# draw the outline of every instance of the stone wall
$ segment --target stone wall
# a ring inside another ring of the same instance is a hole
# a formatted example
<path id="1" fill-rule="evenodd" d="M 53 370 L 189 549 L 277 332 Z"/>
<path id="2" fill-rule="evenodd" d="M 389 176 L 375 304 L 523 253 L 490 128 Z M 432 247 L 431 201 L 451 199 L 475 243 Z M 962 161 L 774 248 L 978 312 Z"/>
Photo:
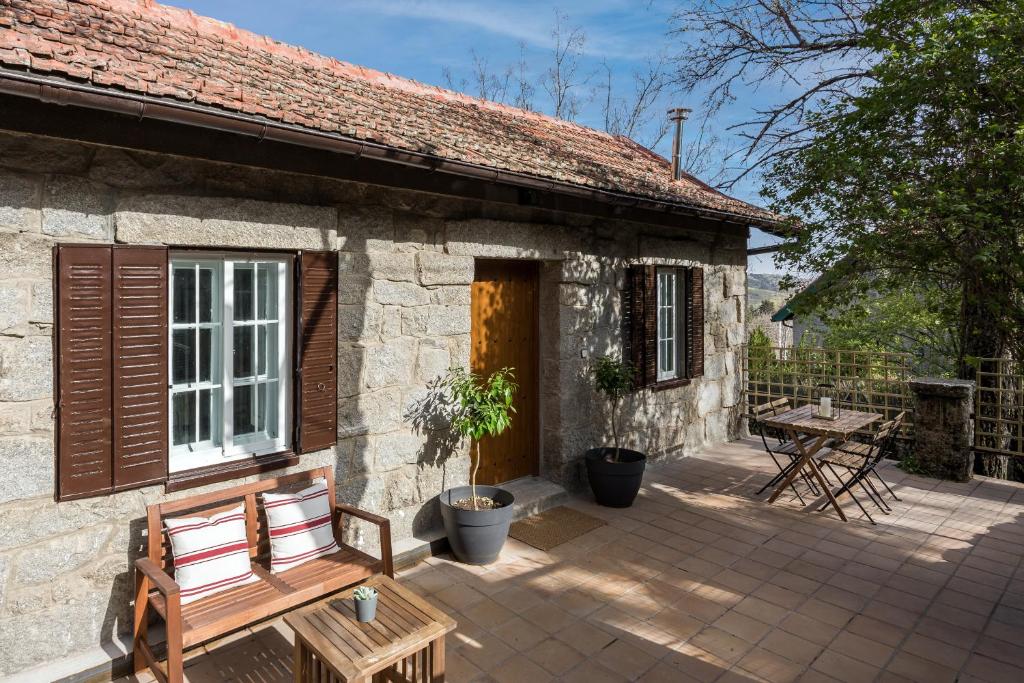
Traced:
<path id="1" fill-rule="evenodd" d="M 143 549 L 145 505 L 198 492 L 166 494 L 160 486 L 60 504 L 54 502 L 51 248 L 57 242 L 108 242 L 341 250 L 338 447 L 303 457 L 298 469 L 334 464 L 340 499 L 390 516 L 396 538 L 404 538 L 437 525 L 433 495 L 466 479 L 466 460 L 436 423 L 429 384 L 451 365 L 468 363 L 470 346 L 470 287 L 475 257 L 527 258 L 541 261 L 542 475 L 575 489 L 581 485 L 579 459 L 584 450 L 608 440 L 607 422 L 588 379 L 588 364 L 595 355 L 619 352 L 623 267 L 629 259 L 706 267 L 706 377 L 683 388 L 632 395 L 624 415 L 630 416 L 627 445 L 647 451 L 653 460 L 681 456 L 738 434 L 739 349 L 744 337 L 745 240 L 703 233 L 681 234 L 649 226 L 546 213 L 304 176 L 0 133 L 0 463 L 0 664 L 0 676 L 97 647 L 129 629 L 130 563 Z M 353 541 L 372 550 L 375 538 L 353 529 Z"/>

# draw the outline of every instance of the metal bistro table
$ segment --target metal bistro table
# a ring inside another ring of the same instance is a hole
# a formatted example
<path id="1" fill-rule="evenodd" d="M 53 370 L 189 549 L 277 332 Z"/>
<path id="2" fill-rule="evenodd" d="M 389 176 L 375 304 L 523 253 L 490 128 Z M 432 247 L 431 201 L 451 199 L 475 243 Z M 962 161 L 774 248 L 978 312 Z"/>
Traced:
<path id="1" fill-rule="evenodd" d="M 846 442 L 854 433 L 883 418 L 879 414 L 848 410 L 841 410 L 838 419 L 819 418 L 815 413 L 817 405 L 809 404 L 763 420 L 766 426 L 782 430 L 788 434 L 802 456 L 788 475 L 777 487 L 767 502 L 772 504 L 782 491 L 787 488 L 805 467 L 809 469 L 819 484 L 838 515 L 844 521 L 848 520 L 813 458 L 829 439 L 840 439 Z M 800 433 L 818 437 L 812 442 L 804 444 L 799 437 Z"/>

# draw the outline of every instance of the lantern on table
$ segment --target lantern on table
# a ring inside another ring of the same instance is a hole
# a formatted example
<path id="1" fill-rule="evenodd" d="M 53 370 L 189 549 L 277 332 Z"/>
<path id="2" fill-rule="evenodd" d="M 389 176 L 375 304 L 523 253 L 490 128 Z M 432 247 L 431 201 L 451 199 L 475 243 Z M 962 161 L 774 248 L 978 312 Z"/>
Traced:
<path id="1" fill-rule="evenodd" d="M 816 386 L 816 404 L 815 415 L 820 418 L 832 420 L 838 419 L 840 414 L 840 393 L 833 384 L 822 383 Z"/>

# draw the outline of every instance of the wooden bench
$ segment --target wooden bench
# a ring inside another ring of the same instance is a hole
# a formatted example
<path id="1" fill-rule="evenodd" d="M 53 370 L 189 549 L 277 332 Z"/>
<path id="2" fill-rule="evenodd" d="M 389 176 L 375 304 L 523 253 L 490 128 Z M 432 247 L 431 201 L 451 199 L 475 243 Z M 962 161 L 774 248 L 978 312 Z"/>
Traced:
<path id="1" fill-rule="evenodd" d="M 389 520 L 335 501 L 333 469 L 324 467 L 316 469 L 150 506 L 147 510 L 148 554 L 135 562 L 136 596 L 134 616 L 133 663 L 136 673 L 149 668 L 161 683 L 181 683 L 183 675 L 183 651 L 189 648 L 363 581 L 377 573 L 394 577 Z M 259 581 L 209 596 L 183 606 L 180 602 L 179 586 L 175 583 L 173 558 L 163 519 L 167 517 L 208 516 L 234 507 L 244 500 L 247 536 L 253 569 Z M 292 492 L 307 487 L 317 478 L 326 479 L 335 535 L 341 551 L 276 574 L 270 572 L 270 550 L 267 520 L 259 494 L 265 492 Z M 342 543 L 340 534 L 344 514 L 365 520 L 379 526 L 381 560 Z M 167 663 L 158 660 L 147 637 L 147 625 L 152 613 L 158 615 L 166 624 Z"/>

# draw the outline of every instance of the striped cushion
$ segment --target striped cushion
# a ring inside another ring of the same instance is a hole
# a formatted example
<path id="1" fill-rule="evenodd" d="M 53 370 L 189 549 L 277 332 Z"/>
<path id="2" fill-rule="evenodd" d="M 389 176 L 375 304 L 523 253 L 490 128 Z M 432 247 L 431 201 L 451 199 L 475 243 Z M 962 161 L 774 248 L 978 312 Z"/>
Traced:
<path id="1" fill-rule="evenodd" d="M 326 484 L 322 479 L 296 494 L 263 494 L 264 507 L 267 515 L 271 549 L 271 572 L 281 572 L 316 558 L 339 551 L 339 547 L 335 541 Z"/>
<path id="2" fill-rule="evenodd" d="M 187 604 L 208 595 L 253 582 L 258 580 L 251 567 L 246 534 L 244 503 L 235 508 L 211 516 L 165 520 L 172 548 L 176 581 L 180 587 L 181 604 Z"/>

